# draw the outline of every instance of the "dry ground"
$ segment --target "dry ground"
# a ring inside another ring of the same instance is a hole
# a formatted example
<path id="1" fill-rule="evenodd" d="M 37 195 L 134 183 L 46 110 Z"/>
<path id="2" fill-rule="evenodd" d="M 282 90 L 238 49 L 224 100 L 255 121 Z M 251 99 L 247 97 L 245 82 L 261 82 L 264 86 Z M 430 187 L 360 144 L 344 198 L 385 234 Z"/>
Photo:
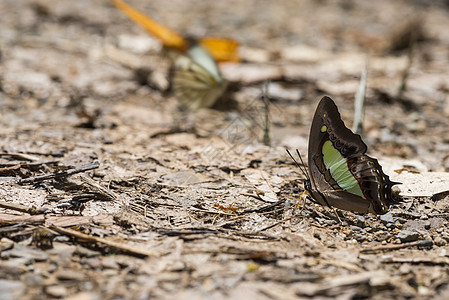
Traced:
<path id="1" fill-rule="evenodd" d="M 449 4 L 445 1 L 261 1 L 155 1 L 132 0 L 128 2 L 175 30 L 195 36 L 223 36 L 240 41 L 243 63 L 221 65 L 233 88 L 225 100 L 238 103 L 232 110 L 204 109 L 194 113 L 180 111 L 169 89 L 168 63 L 159 50 L 161 45 L 105 0 L 1 0 L 0 5 L 0 206 L 17 205 L 14 209 L 0 208 L 0 299 L 224 299 L 296 299 L 300 298 L 449 299 L 449 200 L 448 196 L 449 142 Z M 303 190 L 301 174 L 284 151 L 297 148 L 306 156 L 309 127 L 318 99 L 326 94 L 334 98 L 346 123 L 351 125 L 354 97 L 365 65 L 368 73 L 364 139 L 371 155 L 379 158 L 387 174 L 403 184 L 398 188 L 406 201 L 384 216 L 358 215 L 343 211 L 340 224 L 331 211 L 308 201 L 302 211 L 295 204 Z M 268 123 L 264 121 L 267 111 L 258 97 L 267 78 L 272 99 Z M 271 145 L 261 143 L 267 123 L 270 129 Z M 402 81 L 406 83 L 405 91 L 398 91 Z M 83 202 L 85 209 L 71 205 Z"/>

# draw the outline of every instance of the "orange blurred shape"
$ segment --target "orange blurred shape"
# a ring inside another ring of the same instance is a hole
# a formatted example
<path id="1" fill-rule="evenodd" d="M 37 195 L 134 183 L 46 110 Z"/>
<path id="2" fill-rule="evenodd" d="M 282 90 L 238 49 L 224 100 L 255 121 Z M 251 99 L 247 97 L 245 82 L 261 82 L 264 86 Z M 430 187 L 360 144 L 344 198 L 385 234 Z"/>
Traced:
<path id="1" fill-rule="evenodd" d="M 158 23 L 149 17 L 127 4 L 123 1 L 119 0 L 111 0 L 113 4 L 127 15 L 128 17 L 141 26 L 150 33 L 162 41 L 163 45 L 168 47 L 172 47 L 180 51 L 184 51 L 187 47 L 187 41 L 180 35 L 174 31 Z"/>
<path id="2" fill-rule="evenodd" d="M 142 27 L 148 32 L 159 39 L 160 39 L 164 46 L 174 48 L 181 52 L 185 52 L 190 46 L 188 40 L 176 32 L 160 24 L 144 14 L 127 4 L 121 0 L 110 0 L 116 7 L 122 11 L 131 19 Z M 204 38 L 197 41 L 202 46 L 207 49 L 214 59 L 220 62 L 225 61 L 239 61 L 238 48 L 238 43 L 233 40 L 221 38 L 214 38 Z"/>
<path id="3" fill-rule="evenodd" d="M 213 56 L 216 61 L 221 62 L 233 61 L 234 62 L 239 61 L 238 49 L 239 43 L 233 40 L 221 38 L 215 38 L 211 37 L 209 38 L 203 38 L 198 40 L 199 44 L 209 51 L 209 53 Z"/>

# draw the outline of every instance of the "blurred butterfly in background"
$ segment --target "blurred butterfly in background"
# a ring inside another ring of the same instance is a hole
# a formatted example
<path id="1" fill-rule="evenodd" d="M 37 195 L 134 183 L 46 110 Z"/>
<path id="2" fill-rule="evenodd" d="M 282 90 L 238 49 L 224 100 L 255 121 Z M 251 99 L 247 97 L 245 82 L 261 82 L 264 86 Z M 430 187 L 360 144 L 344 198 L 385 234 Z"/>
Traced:
<path id="1" fill-rule="evenodd" d="M 220 38 L 205 38 L 196 40 L 185 38 L 174 31 L 158 23 L 149 17 L 130 6 L 121 0 L 111 0 L 115 6 L 121 10 L 136 23 L 141 26 L 151 34 L 159 39 L 168 50 L 170 58 L 174 61 L 174 65 L 173 86 L 176 97 L 182 106 L 194 110 L 201 108 L 212 107 L 223 94 L 226 89 L 227 82 L 221 75 L 217 62 L 234 61 L 239 61 L 238 48 L 238 43 L 232 40 Z"/>
<path id="2" fill-rule="evenodd" d="M 323 97 L 317 106 L 310 130 L 308 152 L 308 171 L 297 164 L 303 172 L 306 178 L 304 185 L 306 191 L 312 199 L 322 205 L 360 213 L 372 213 L 382 215 L 386 213 L 391 205 L 399 203 L 401 199 L 395 199 L 392 194 L 392 186 L 400 183 L 390 181 L 389 176 L 385 174 L 377 160 L 365 154 L 367 147 L 358 134 L 354 134 L 343 122 L 334 101 L 328 97 Z"/>

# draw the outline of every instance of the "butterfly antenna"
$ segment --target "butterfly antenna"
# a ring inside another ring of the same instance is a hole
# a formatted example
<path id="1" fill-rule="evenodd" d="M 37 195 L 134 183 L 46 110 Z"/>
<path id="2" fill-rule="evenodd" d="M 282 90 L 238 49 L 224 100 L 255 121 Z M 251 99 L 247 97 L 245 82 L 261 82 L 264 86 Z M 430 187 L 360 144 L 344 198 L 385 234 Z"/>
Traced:
<path id="1" fill-rule="evenodd" d="M 302 164 L 302 167 L 293 156 L 287 148 L 286 150 L 287 152 L 292 159 L 296 165 L 301 171 L 307 180 L 310 180 L 310 178 L 307 172 L 304 168 L 304 163 L 301 156 L 300 155 L 298 149 L 296 149 L 297 152 L 299 157 Z"/>
<path id="2" fill-rule="evenodd" d="M 297 148 L 296 150 L 297 154 L 300 159 L 302 166 L 302 171 L 308 181 L 309 179 L 310 181 L 310 177 L 308 172 L 306 168 L 305 169 L 305 165 L 301 155 L 300 154 L 299 150 Z"/>

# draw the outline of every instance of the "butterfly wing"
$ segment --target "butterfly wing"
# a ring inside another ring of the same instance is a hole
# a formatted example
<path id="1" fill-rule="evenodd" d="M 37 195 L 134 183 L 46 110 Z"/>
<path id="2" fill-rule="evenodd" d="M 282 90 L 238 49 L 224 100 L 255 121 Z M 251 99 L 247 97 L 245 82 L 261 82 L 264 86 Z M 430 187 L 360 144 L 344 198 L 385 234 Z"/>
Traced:
<path id="1" fill-rule="evenodd" d="M 198 40 L 199 44 L 206 49 L 217 62 L 238 62 L 240 59 L 238 52 L 238 48 L 239 44 L 236 41 L 229 39 L 210 37 L 206 38 L 202 38 Z"/>
<path id="2" fill-rule="evenodd" d="M 134 8 L 121 0 L 110 0 L 114 5 L 128 16 L 132 20 L 161 41 L 166 48 L 173 48 L 183 53 L 190 48 L 190 41 L 175 31 L 155 21 L 155 20 Z M 221 38 L 207 37 L 199 40 L 198 43 L 206 49 L 214 59 L 220 62 L 227 61 L 239 61 L 238 48 L 238 44 L 235 40 Z"/>
<path id="3" fill-rule="evenodd" d="M 388 176 L 384 174 L 377 160 L 372 158 L 365 154 L 367 147 L 359 135 L 354 133 L 346 127 L 333 100 L 328 97 L 323 97 L 317 107 L 313 120 L 310 133 L 308 159 L 311 181 L 312 197 L 320 203 L 330 205 L 341 209 L 363 213 L 370 212 L 380 214 L 386 213 L 389 205 L 397 202 L 392 197 L 391 188 L 395 183 L 391 182 Z"/>
<path id="4" fill-rule="evenodd" d="M 320 190 L 328 189 L 330 184 L 335 186 L 335 181 L 330 183 L 326 180 L 319 180 L 325 170 L 325 163 L 332 166 L 334 175 L 340 178 L 334 178 L 342 180 L 345 178 L 350 179 L 350 175 L 346 170 L 346 158 L 351 155 L 358 153 L 365 153 L 367 149 L 366 145 L 361 139 L 360 135 L 354 133 L 346 127 L 334 102 L 330 97 L 323 97 L 317 107 L 313 120 L 309 137 L 308 160 L 309 167 L 311 174 L 312 185 Z M 324 150 L 327 155 L 323 155 Z M 332 174 L 327 174 L 328 177 Z M 329 180 L 333 178 L 327 178 Z"/>
<path id="5" fill-rule="evenodd" d="M 175 69 L 173 81 L 175 95 L 182 105 L 193 110 L 204 107 L 211 107 L 223 93 L 226 87 L 226 82 L 221 75 L 217 65 L 214 60 L 205 49 L 198 45 L 193 45 L 187 53 L 189 55 L 178 55 L 175 59 Z"/>
<path id="6" fill-rule="evenodd" d="M 111 0 L 114 5 L 119 9 L 125 13 L 129 18 L 142 27 L 151 34 L 157 38 L 162 41 L 163 45 L 167 47 L 172 47 L 180 51 L 186 49 L 188 44 L 186 39 L 184 39 L 181 35 L 167 27 L 160 24 L 148 16 L 137 10 L 121 0 Z"/>

